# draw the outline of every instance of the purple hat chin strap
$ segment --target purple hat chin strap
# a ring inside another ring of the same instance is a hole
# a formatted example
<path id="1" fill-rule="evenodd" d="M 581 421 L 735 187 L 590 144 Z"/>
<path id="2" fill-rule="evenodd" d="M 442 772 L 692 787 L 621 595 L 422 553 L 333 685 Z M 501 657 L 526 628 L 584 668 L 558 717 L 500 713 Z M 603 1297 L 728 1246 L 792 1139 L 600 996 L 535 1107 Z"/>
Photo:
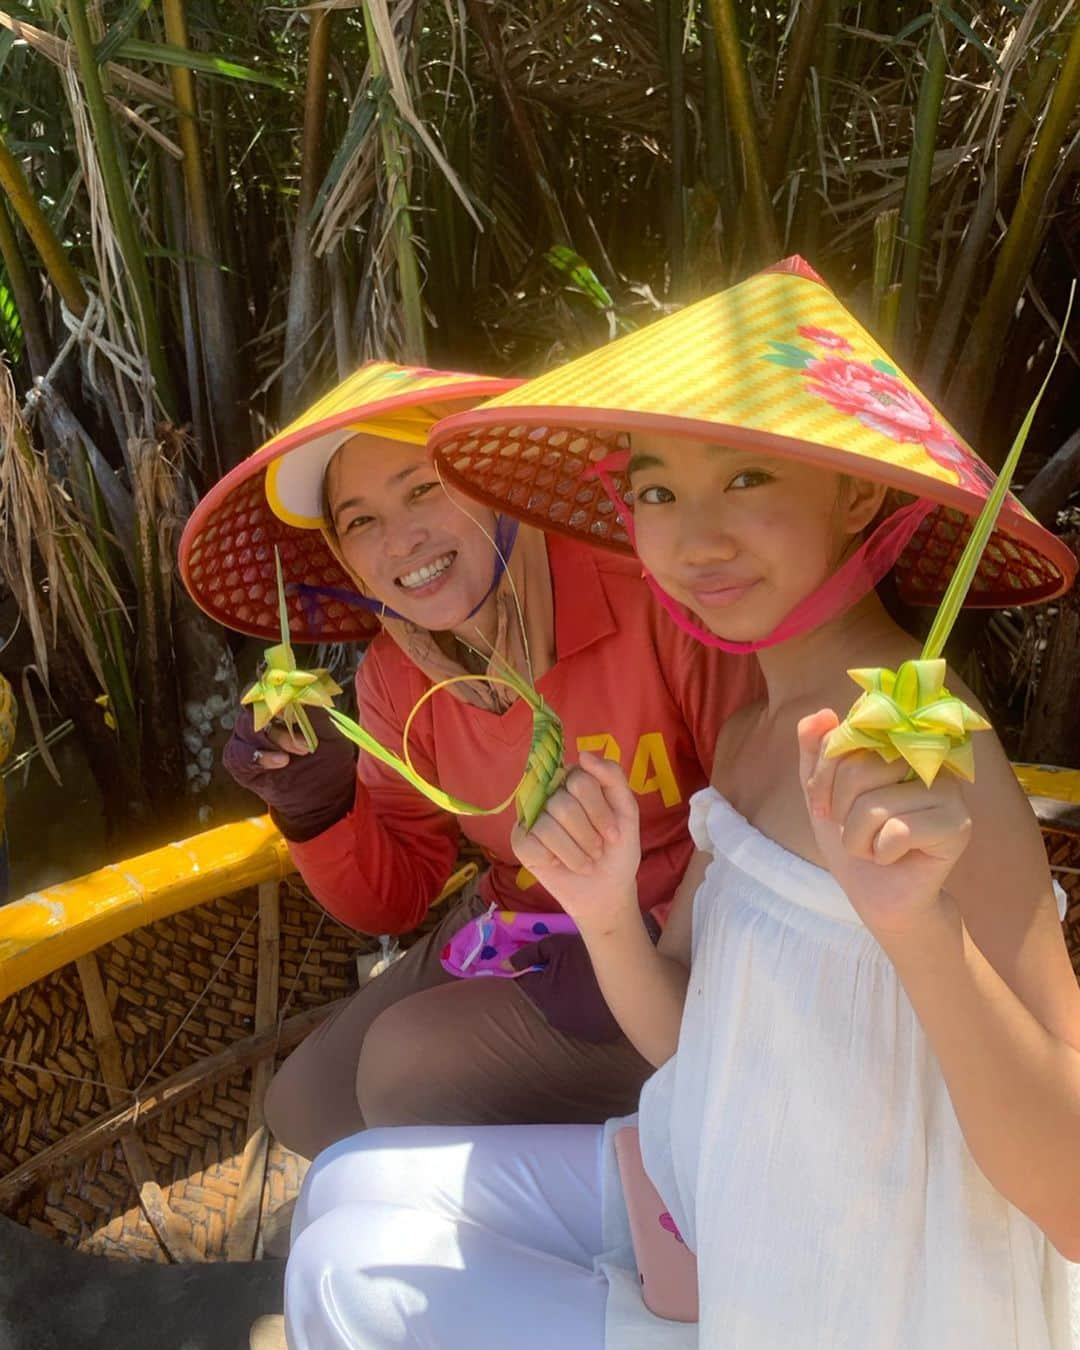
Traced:
<path id="1" fill-rule="evenodd" d="M 646 568 L 642 574 L 658 602 L 679 628 L 705 645 L 734 654 L 748 654 L 792 639 L 815 629 L 850 608 L 872 590 L 892 568 L 923 521 L 936 508 L 934 502 L 919 498 L 886 517 L 842 566 L 809 595 L 803 598 L 770 633 L 757 640 L 733 641 L 721 637 L 694 621 Z M 616 488 L 611 472 L 622 467 L 626 452 L 619 452 L 593 465 L 588 475 L 597 477 L 612 502 L 636 552 L 637 548 L 632 514 Z"/>
<path id="2" fill-rule="evenodd" d="M 367 610 L 380 619 L 387 618 L 410 622 L 407 618 L 384 603 L 350 588 L 322 586 L 309 583 L 295 583 L 286 589 L 300 597 L 309 628 L 315 629 L 319 600 L 334 600 Z M 495 559 L 491 581 L 486 591 L 466 617 L 471 618 L 478 613 L 496 589 L 504 574 L 515 542 L 519 526 L 517 519 L 501 514 L 497 519 L 494 537 Z"/>

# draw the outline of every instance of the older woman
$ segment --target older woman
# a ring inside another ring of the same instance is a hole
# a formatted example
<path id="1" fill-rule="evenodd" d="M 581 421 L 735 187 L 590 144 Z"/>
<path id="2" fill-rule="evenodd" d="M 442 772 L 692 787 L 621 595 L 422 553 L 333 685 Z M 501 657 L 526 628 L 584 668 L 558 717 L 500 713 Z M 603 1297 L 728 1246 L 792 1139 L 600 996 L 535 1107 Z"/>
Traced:
<path id="1" fill-rule="evenodd" d="M 507 382 L 378 364 L 365 367 L 219 483 L 191 517 L 181 549 L 182 574 L 195 599 L 215 618 L 244 632 L 274 635 L 273 545 L 281 551 L 290 594 L 291 628 L 296 641 L 342 641 L 378 629 L 355 676 L 359 721 L 383 743 L 400 752 L 405 720 L 424 691 L 450 675 L 487 673 L 493 660 L 509 662 L 562 717 L 570 757 L 585 747 L 620 761 L 640 802 L 642 828 L 641 906 L 661 919 L 688 860 L 687 801 L 706 781 L 719 724 L 757 691 L 757 663 L 704 649 L 682 634 L 654 604 L 633 562 L 530 529 L 443 489 L 423 446 L 434 420 L 508 387 Z M 367 1125 L 430 1123 L 594 1122 L 631 1108 L 649 1068 L 607 1013 L 578 935 L 546 932 L 558 905 L 514 859 L 509 843 L 515 813 L 457 818 L 441 811 L 395 774 L 324 727 L 314 755 L 280 729 L 256 735 L 245 709 L 225 754 L 230 773 L 266 801 L 311 892 L 336 918 L 370 934 L 414 930 L 452 871 L 463 833 L 491 861 L 476 890 L 290 1055 L 270 1087 L 265 1111 L 273 1132 L 306 1157 Z M 531 709 L 499 684 L 457 683 L 425 703 L 412 725 L 409 748 L 418 771 L 456 797 L 498 803 L 514 788 L 529 752 Z M 530 914 L 536 939 L 512 960 L 521 978 L 460 979 L 440 959 L 453 935 L 492 907 Z"/>

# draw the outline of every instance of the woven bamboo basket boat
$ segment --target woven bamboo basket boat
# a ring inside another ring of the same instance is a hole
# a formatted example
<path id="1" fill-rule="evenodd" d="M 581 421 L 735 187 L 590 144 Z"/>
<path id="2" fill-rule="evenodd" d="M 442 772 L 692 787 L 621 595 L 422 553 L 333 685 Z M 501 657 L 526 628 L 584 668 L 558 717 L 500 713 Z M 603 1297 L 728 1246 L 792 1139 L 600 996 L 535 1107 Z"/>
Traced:
<path id="1" fill-rule="evenodd" d="M 285 844 L 267 817 L 228 825 L 25 898 L 0 910 L 0 1215 L 81 1251 L 146 1262 L 244 1260 L 260 1256 L 266 1217 L 295 1196 L 306 1164 L 268 1137 L 261 1102 L 276 1063 L 358 986 L 357 954 L 377 952 L 379 945 L 340 926 L 317 908 L 293 872 Z M 1064 926 L 1074 965 L 1080 975 L 1080 772 L 1019 765 L 1016 770 L 1040 820 L 1053 873 L 1071 898 Z M 455 894 L 477 870 L 470 862 L 451 879 L 440 898 Z"/>
<path id="2" fill-rule="evenodd" d="M 381 950 L 378 942 L 344 928 L 318 907 L 295 874 L 285 842 L 267 816 L 224 826 L 31 895 L 0 909 L 0 1213 L 41 1234 L 84 1252 L 147 1262 L 249 1260 L 261 1254 L 265 1218 L 295 1196 L 307 1164 L 268 1137 L 261 1104 L 276 1062 L 350 995 Z M 464 862 L 436 900 L 448 901 L 476 874 L 476 862 Z"/>

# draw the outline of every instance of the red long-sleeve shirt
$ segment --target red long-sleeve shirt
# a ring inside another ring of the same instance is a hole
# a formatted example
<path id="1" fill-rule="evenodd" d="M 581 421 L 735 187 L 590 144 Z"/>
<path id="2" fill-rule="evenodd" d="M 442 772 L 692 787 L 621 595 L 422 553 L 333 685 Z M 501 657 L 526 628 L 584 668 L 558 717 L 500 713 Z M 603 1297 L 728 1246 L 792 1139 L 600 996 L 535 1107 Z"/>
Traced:
<path id="1" fill-rule="evenodd" d="M 762 692 L 757 660 L 707 649 L 679 630 L 653 601 L 634 560 L 602 553 L 556 535 L 547 539 L 553 593 L 556 661 L 536 686 L 563 722 L 568 762 L 585 748 L 620 761 L 639 800 L 642 854 L 638 893 L 644 910 L 669 901 L 693 851 L 687 830 L 688 797 L 708 782 L 718 730 L 730 713 Z M 528 911 L 557 910 L 557 902 L 517 863 L 509 844 L 515 816 L 512 804 L 497 816 L 457 817 L 441 811 L 386 766 L 360 752 L 355 803 L 349 814 L 315 839 L 290 843 L 291 855 L 313 894 L 330 912 L 353 927 L 372 933 L 402 933 L 416 927 L 454 867 L 461 832 L 483 848 L 492 865 L 481 882 L 481 893 L 503 908 Z M 503 800 L 520 778 L 530 746 L 533 713 L 521 699 L 500 716 L 443 693 L 428 701 L 413 723 L 409 751 L 420 774 L 459 798 L 482 805 Z M 431 682 L 385 634 L 374 639 L 357 673 L 358 720 L 387 747 L 402 753 L 401 732 L 408 714 Z"/>

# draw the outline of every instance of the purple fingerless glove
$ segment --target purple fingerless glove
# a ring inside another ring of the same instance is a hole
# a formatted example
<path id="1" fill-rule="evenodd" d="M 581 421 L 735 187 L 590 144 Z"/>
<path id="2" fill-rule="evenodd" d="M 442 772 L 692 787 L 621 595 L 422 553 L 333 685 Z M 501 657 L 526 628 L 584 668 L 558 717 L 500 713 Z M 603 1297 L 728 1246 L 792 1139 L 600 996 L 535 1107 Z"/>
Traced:
<path id="1" fill-rule="evenodd" d="M 543 962 L 544 969 L 521 975 L 516 983 L 544 1015 L 553 1028 L 567 1035 L 596 1044 L 613 1042 L 624 1036 L 600 989 L 585 942 L 579 933 L 549 935 L 521 948 L 510 957 L 510 963 L 517 971 Z M 660 925 L 648 914 L 643 919 L 654 945 L 660 937 Z"/>
<path id="2" fill-rule="evenodd" d="M 353 806 L 356 789 L 356 749 L 336 730 L 323 709 L 309 710 L 319 746 L 313 754 L 291 756 L 288 766 L 273 770 L 260 766 L 259 755 L 280 750 L 265 732 L 255 732 L 250 707 L 239 707 L 235 727 L 223 753 L 223 765 L 238 785 L 258 795 L 266 804 L 276 825 L 287 839 L 297 842 L 309 841 L 343 818 Z"/>

